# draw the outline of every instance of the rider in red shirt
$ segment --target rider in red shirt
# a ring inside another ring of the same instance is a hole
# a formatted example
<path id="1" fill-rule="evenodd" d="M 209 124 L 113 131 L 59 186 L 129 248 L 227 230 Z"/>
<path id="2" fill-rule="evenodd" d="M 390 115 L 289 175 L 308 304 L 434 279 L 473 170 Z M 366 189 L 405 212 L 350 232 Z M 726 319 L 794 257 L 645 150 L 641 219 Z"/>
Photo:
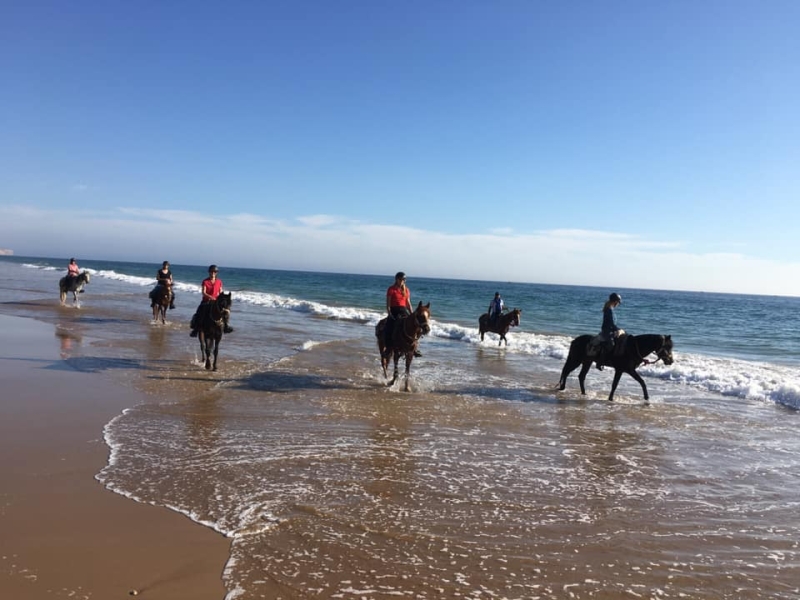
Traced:
<path id="1" fill-rule="evenodd" d="M 406 277 L 404 272 L 398 272 L 395 276 L 395 282 L 387 289 L 386 296 L 386 305 L 388 316 L 384 330 L 385 340 L 385 345 L 388 349 L 390 342 L 394 324 L 396 319 L 405 316 L 411 315 L 413 311 L 410 299 L 410 289 L 405 285 Z M 416 351 L 415 356 L 421 356 L 420 352 Z"/>
<path id="2" fill-rule="evenodd" d="M 206 305 L 215 302 L 217 298 L 223 289 L 223 281 L 217 278 L 218 270 L 217 265 L 210 265 L 208 270 L 209 276 L 201 282 L 202 299 L 195 314 L 192 318 L 191 325 L 192 330 L 190 334 L 191 337 L 196 337 L 198 334 L 196 327 L 198 316 L 202 308 Z M 224 323 L 223 333 L 232 333 L 234 330 L 230 327 L 228 323 Z"/>

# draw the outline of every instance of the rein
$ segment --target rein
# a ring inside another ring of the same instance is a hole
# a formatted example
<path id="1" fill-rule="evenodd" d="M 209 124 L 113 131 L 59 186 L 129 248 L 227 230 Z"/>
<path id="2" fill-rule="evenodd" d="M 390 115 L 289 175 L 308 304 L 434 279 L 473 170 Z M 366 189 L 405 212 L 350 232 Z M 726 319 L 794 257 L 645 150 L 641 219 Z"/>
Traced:
<path id="1" fill-rule="evenodd" d="M 652 361 L 647 360 L 644 356 L 642 356 L 638 346 L 638 342 L 634 335 L 634 343 L 637 354 L 640 360 L 642 360 L 644 365 L 656 364 L 659 360 L 663 360 L 661 356 L 657 354 L 656 360 Z M 663 348 L 664 342 L 662 335 L 662 343 L 660 347 L 647 353 L 647 355 L 651 354 Z"/>
<path id="2" fill-rule="evenodd" d="M 414 334 L 410 335 L 407 333 L 405 323 L 402 332 L 405 338 L 413 343 L 420 339 L 422 336 L 421 332 L 423 328 L 419 322 L 419 317 L 416 313 L 412 313 L 409 317 L 413 317 L 414 329 Z"/>

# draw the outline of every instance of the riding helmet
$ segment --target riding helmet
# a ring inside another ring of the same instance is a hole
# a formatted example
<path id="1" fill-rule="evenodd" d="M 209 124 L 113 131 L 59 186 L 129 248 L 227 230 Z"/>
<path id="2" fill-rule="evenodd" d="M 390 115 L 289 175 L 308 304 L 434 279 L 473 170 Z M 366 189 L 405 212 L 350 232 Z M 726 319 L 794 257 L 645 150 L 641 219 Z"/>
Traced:
<path id="1" fill-rule="evenodd" d="M 609 297 L 609 301 L 615 301 L 621 304 L 621 296 L 617 293 L 611 293 Z"/>
<path id="2" fill-rule="evenodd" d="M 405 273 L 401 271 L 401 272 L 396 273 L 395 278 L 396 280 L 401 279 L 405 279 L 406 277 Z"/>
<path id="3" fill-rule="evenodd" d="M 209 273 L 213 272 L 218 271 L 217 265 L 213 264 L 209 266 L 208 271 Z"/>

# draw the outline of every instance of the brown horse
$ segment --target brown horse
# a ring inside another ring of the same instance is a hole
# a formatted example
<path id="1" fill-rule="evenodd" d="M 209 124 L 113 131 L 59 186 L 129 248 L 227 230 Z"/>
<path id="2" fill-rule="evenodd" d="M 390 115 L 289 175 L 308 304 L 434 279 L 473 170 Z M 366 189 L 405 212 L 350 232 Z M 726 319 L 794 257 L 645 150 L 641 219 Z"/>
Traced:
<path id="1" fill-rule="evenodd" d="M 390 388 L 396 381 L 398 377 L 398 363 L 401 353 L 405 358 L 405 391 L 410 391 L 409 382 L 410 367 L 421 336 L 430 333 L 430 303 L 424 306 L 420 300 L 416 309 L 411 315 L 397 318 L 394 322 L 388 345 L 386 343 L 384 332 L 388 317 L 381 320 L 376 326 L 375 333 L 377 337 L 384 377 L 388 378 L 387 367 L 392 356 L 394 361 L 393 379 L 387 384 Z"/>
<path id="2" fill-rule="evenodd" d="M 73 306 L 80 308 L 80 303 L 78 299 L 78 294 L 83 293 L 83 289 L 90 281 L 90 275 L 88 271 L 82 271 L 77 277 L 62 277 L 59 282 L 60 296 L 60 302 L 62 306 L 65 304 L 67 293 L 72 291 L 73 297 Z"/>
<path id="3" fill-rule="evenodd" d="M 662 360 L 666 366 L 674 363 L 672 352 L 673 344 L 670 335 L 647 334 L 635 336 L 627 335 L 618 339 L 614 351 L 606 354 L 602 357 L 591 355 L 588 351 L 589 344 L 594 336 L 588 334 L 577 337 L 572 341 L 567 359 L 562 371 L 558 390 L 565 390 L 567 376 L 579 366 L 582 367 L 578 377 L 582 394 L 585 394 L 585 378 L 593 362 L 607 366 L 611 366 L 616 370 L 608 400 L 613 401 L 615 391 L 623 373 L 627 373 L 641 385 L 645 401 L 649 400 L 648 390 L 644 381 L 635 369 L 643 363 L 652 363 Z M 645 357 L 654 352 L 657 357 L 655 361 L 648 361 Z"/>
<path id="4" fill-rule="evenodd" d="M 511 327 L 520 325 L 521 309 L 514 308 L 512 311 L 499 315 L 493 323 L 490 321 L 488 313 L 484 313 L 479 319 L 479 331 L 482 342 L 484 339 L 484 333 L 489 332 L 499 334 L 500 338 L 498 345 L 502 345 L 503 341 L 508 344 L 506 334 Z"/>
<path id="5" fill-rule="evenodd" d="M 156 287 L 150 292 L 151 305 L 153 313 L 153 322 L 161 320 L 162 324 L 166 324 L 166 315 L 172 299 L 172 292 L 171 285 L 167 283 L 156 285 Z"/>

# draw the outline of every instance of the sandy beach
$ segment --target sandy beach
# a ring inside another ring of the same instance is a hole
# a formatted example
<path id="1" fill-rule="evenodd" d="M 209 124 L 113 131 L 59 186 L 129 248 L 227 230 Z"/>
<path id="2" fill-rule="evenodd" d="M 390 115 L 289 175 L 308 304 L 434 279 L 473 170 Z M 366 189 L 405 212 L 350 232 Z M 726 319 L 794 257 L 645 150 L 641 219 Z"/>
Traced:
<path id="1" fill-rule="evenodd" d="M 93 477 L 108 461 L 108 449 L 103 440 L 103 426 L 123 409 L 141 403 L 138 394 L 96 374 L 78 373 L 64 364 L 59 357 L 59 339 L 53 335 L 53 326 L 29 319 L 0 315 L 0 327 L 6 333 L 0 349 L 0 379 L 3 389 L 0 410 L 0 597 L 22 600 L 58 597 L 107 599 L 129 597 L 134 590 L 145 599 L 222 599 L 225 593 L 221 577 L 229 551 L 229 541 L 221 535 L 165 508 L 141 504 L 104 489 Z"/>

